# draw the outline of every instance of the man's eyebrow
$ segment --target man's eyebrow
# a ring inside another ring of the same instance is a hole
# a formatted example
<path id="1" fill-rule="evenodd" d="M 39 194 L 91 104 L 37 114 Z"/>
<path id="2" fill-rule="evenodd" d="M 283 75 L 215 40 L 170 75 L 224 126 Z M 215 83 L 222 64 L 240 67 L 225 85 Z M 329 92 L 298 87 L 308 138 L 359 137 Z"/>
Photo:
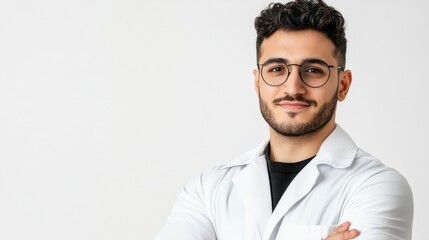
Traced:
<path id="1" fill-rule="evenodd" d="M 288 63 L 288 60 L 283 58 L 270 58 L 263 63 L 262 64 L 280 63 Z M 321 59 L 315 58 L 305 58 L 307 59 L 303 59 L 300 63 L 295 63 L 298 64 L 302 64 L 303 62 L 314 63 L 324 63 L 326 62 Z"/>
<path id="2" fill-rule="evenodd" d="M 307 58 L 309 59 L 305 59 L 301 62 L 316 63 L 322 63 L 322 64 L 326 62 L 322 60 L 317 58 Z"/>
<path id="3" fill-rule="evenodd" d="M 269 58 L 268 60 L 263 63 L 263 64 L 278 63 L 287 63 L 287 60 L 282 58 Z"/>

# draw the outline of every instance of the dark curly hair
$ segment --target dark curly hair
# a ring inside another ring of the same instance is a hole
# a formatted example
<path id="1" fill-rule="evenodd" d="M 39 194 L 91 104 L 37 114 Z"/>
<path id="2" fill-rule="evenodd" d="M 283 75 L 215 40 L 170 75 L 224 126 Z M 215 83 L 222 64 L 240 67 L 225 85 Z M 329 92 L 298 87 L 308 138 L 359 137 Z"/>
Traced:
<path id="1" fill-rule="evenodd" d="M 328 6 L 323 0 L 296 0 L 285 4 L 279 3 L 272 3 L 265 9 L 261 13 L 255 20 L 255 28 L 257 32 L 256 48 L 257 54 L 257 61 L 259 61 L 260 55 L 260 47 L 264 39 L 268 37 L 276 31 L 280 29 L 285 30 L 301 30 L 312 29 L 321 32 L 332 41 L 335 47 L 334 57 L 335 55 L 339 62 L 339 64 L 345 67 L 347 41 L 345 37 L 345 22 L 342 14 L 332 7 Z"/>

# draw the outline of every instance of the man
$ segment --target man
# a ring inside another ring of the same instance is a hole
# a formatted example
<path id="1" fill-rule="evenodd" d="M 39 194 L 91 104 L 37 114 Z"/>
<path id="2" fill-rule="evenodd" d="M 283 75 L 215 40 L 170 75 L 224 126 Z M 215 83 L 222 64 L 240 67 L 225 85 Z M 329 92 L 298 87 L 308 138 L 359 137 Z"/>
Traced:
<path id="1" fill-rule="evenodd" d="M 411 239 L 413 212 L 413 202 L 411 190 L 407 182 L 400 174 L 357 147 L 344 130 L 335 123 L 336 103 L 345 100 L 352 81 L 351 71 L 345 69 L 346 55 L 346 42 L 343 17 L 340 13 L 320 0 L 298 0 L 284 4 L 270 4 L 255 21 L 257 36 L 257 68 L 253 71 L 255 88 L 259 100 L 261 112 L 269 127 L 270 139 L 226 165 L 218 167 L 206 172 L 186 185 L 176 202 L 166 225 L 156 238 L 163 240 L 184 239 L 188 240 L 285 239 L 357 239 L 376 240 Z"/>

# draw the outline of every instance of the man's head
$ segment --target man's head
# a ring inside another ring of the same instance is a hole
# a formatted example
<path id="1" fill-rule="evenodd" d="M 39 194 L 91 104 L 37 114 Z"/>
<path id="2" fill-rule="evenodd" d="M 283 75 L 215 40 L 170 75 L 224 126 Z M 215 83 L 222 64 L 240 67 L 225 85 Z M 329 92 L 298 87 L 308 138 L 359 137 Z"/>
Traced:
<path id="1" fill-rule="evenodd" d="M 346 42 L 344 30 L 344 20 L 340 13 L 320 0 L 297 0 L 286 4 L 270 4 L 255 21 L 257 33 L 257 50 L 258 68 L 254 70 L 255 80 L 255 88 L 258 93 L 262 115 L 273 130 L 281 135 L 290 137 L 303 136 L 316 133 L 327 125 L 332 129 L 335 124 L 335 117 L 336 103 L 345 99 L 351 82 L 351 72 L 344 69 L 346 46 Z"/>
<path id="2" fill-rule="evenodd" d="M 255 20 L 255 26 L 257 33 L 256 49 L 257 51 L 257 60 L 259 61 L 261 50 L 261 45 L 263 41 L 277 30 L 305 30 L 310 29 L 318 31 L 322 33 L 331 40 L 335 47 L 334 53 L 338 60 L 339 65 L 345 67 L 346 57 L 346 49 L 347 41 L 345 37 L 345 22 L 341 13 L 329 6 L 321 0 L 297 0 L 285 4 L 277 3 L 270 4 Z"/>

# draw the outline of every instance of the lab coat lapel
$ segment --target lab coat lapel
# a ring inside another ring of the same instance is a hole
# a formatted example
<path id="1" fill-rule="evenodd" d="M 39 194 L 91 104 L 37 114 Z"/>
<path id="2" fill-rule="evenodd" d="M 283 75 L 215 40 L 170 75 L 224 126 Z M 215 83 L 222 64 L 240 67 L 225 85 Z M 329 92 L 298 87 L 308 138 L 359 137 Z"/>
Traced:
<path id="1" fill-rule="evenodd" d="M 246 239 L 261 239 L 266 225 L 272 213 L 271 202 L 270 184 L 267 169 L 266 161 L 263 155 L 262 155 L 247 165 L 233 180 L 233 182 L 241 197 L 245 210 L 245 223 Z"/>
<path id="2" fill-rule="evenodd" d="M 310 164 L 302 170 L 295 178 L 286 191 L 280 200 L 273 213 L 271 218 L 266 226 L 266 228 L 263 236 L 263 240 L 271 239 L 274 230 L 278 228 L 278 224 L 286 213 L 300 200 L 308 194 L 313 188 L 316 183 L 319 176 L 319 171 L 316 165 Z M 281 236 L 276 236 L 279 237 L 281 240 Z"/>

